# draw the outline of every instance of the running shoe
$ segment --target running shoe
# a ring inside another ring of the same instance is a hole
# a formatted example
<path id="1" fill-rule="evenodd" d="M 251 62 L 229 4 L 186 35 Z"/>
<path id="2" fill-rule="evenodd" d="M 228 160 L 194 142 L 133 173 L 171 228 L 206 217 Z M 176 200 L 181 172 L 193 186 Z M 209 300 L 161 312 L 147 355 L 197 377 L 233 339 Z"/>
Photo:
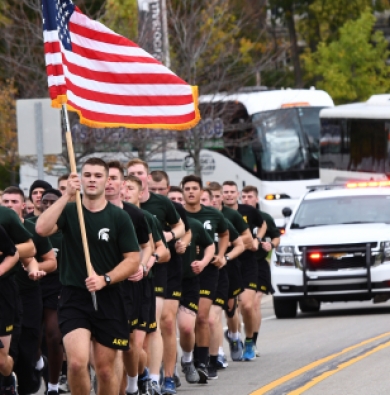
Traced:
<path id="1" fill-rule="evenodd" d="M 175 382 L 173 377 L 165 377 L 161 389 L 163 395 L 177 394 Z"/>
<path id="2" fill-rule="evenodd" d="M 218 378 L 217 367 L 214 365 L 210 364 L 208 367 L 208 379 L 213 380 L 219 379 Z"/>
<path id="3" fill-rule="evenodd" d="M 225 339 L 228 341 L 230 350 L 231 359 L 234 361 L 241 361 L 243 356 L 243 344 L 241 340 L 240 339 L 236 340 L 232 340 L 228 335 L 228 331 L 227 329 L 224 333 Z"/>
<path id="4" fill-rule="evenodd" d="M 161 388 L 160 384 L 155 381 L 152 381 L 151 385 L 153 390 L 153 395 L 162 395 Z"/>
<path id="5" fill-rule="evenodd" d="M 201 363 L 199 363 L 197 369 L 198 374 L 200 379 L 199 379 L 198 383 L 203 384 L 207 384 L 208 374 L 208 370 L 205 364 Z"/>
<path id="6" fill-rule="evenodd" d="M 151 380 L 149 374 L 149 370 L 145 367 L 144 373 L 140 376 L 138 378 L 138 383 L 139 393 L 143 395 L 153 395 L 153 392 Z"/>
<path id="7" fill-rule="evenodd" d="M 52 390 L 53 391 L 49 391 L 48 390 L 47 395 L 58 395 L 58 391 Z"/>
<path id="8" fill-rule="evenodd" d="M 2 395 L 16 395 L 18 394 L 17 389 L 17 378 L 14 372 L 12 372 L 9 382 L 7 385 L 8 386 L 2 386 L 0 390 Z"/>
<path id="9" fill-rule="evenodd" d="M 191 384 L 195 383 L 199 383 L 200 377 L 193 363 L 193 361 L 189 362 L 184 362 L 181 360 L 182 371 L 185 375 L 186 381 Z"/>
<path id="10" fill-rule="evenodd" d="M 225 355 L 219 354 L 217 358 L 217 369 L 224 369 L 228 367 L 228 363 Z"/>
<path id="11" fill-rule="evenodd" d="M 254 345 L 255 356 L 258 357 L 260 357 L 260 353 L 258 349 L 257 350 L 257 345 Z"/>
<path id="12" fill-rule="evenodd" d="M 70 391 L 67 380 L 67 376 L 65 375 L 61 375 L 59 379 L 59 394 L 69 393 Z"/>
<path id="13" fill-rule="evenodd" d="M 253 341 L 246 341 L 245 344 L 245 349 L 242 360 L 245 361 L 251 361 L 255 359 L 256 358 Z"/>

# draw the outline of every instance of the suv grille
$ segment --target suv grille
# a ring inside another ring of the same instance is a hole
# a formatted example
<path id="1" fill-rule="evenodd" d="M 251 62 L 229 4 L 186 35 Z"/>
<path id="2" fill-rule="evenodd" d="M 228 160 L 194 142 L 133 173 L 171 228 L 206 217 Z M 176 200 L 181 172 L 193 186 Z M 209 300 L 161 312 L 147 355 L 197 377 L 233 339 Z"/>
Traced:
<path id="1" fill-rule="evenodd" d="M 355 244 L 328 245 L 324 246 L 313 246 L 307 247 L 307 254 L 306 258 L 307 270 L 311 271 L 322 270 L 336 271 L 341 269 L 366 268 L 366 243 L 359 243 Z M 371 255 L 370 260 L 370 266 L 375 265 L 375 255 Z M 371 249 L 377 247 L 377 242 L 371 242 L 370 245 Z M 299 250 L 302 251 L 303 247 L 299 247 Z"/>

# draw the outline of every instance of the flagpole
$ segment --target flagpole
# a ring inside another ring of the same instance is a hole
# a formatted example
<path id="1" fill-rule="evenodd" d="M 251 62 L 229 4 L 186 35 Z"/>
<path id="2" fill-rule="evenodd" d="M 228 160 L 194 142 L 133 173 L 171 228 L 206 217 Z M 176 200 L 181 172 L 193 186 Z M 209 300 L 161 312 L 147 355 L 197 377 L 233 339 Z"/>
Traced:
<path id="1" fill-rule="evenodd" d="M 90 256 L 89 248 L 86 233 L 85 224 L 80 193 L 80 191 L 76 191 L 76 203 L 81 233 L 82 241 L 88 276 L 91 276 L 93 272 L 93 268 L 91 263 Z M 66 138 L 68 154 L 70 164 L 70 168 L 72 173 L 76 173 L 77 171 L 74 151 L 71 132 L 70 129 L 70 124 L 66 104 L 62 104 L 62 110 L 66 128 Z M 94 307 L 96 311 L 98 310 L 96 294 L 97 293 L 93 292 L 91 294 Z"/>

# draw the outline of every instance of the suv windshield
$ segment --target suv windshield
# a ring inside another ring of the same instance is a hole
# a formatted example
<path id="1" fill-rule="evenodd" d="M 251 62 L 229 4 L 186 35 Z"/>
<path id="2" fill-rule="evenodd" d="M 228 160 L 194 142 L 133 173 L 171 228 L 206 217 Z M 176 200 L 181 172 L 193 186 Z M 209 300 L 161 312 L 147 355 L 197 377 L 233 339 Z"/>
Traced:
<path id="1" fill-rule="evenodd" d="M 291 228 L 295 229 L 318 226 L 331 225 L 361 223 L 390 223 L 390 196 L 377 196 L 367 195 L 365 196 L 345 196 L 321 199 L 303 200 L 294 218 Z"/>

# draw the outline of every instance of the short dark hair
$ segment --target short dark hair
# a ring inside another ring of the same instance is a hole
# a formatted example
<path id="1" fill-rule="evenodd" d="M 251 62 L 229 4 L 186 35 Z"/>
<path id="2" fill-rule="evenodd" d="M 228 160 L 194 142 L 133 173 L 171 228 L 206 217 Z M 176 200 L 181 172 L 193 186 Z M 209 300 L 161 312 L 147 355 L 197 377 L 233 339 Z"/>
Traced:
<path id="1" fill-rule="evenodd" d="M 222 190 L 222 185 L 217 182 L 210 182 L 208 185 L 208 189 L 211 191 L 218 191 Z"/>
<path id="2" fill-rule="evenodd" d="M 89 165 L 100 166 L 104 168 L 107 175 L 109 170 L 108 166 L 106 162 L 100 158 L 96 157 L 91 157 L 93 158 L 88 158 L 82 165 L 82 169 L 87 165 Z"/>
<path id="3" fill-rule="evenodd" d="M 132 166 L 139 165 L 143 165 L 147 172 L 148 174 L 149 172 L 149 166 L 147 162 L 142 160 L 138 158 L 134 158 L 127 163 L 126 167 L 127 169 Z"/>
<path id="4" fill-rule="evenodd" d="M 19 187 L 15 186 L 9 186 L 4 190 L 2 195 L 7 194 L 17 194 L 21 196 L 23 201 L 24 203 L 26 199 L 24 193 Z"/>
<path id="5" fill-rule="evenodd" d="M 63 175 L 59 177 L 58 178 L 58 182 L 57 180 L 58 185 L 61 181 L 65 181 L 68 180 L 69 176 L 69 174 L 65 174 Z"/>
<path id="6" fill-rule="evenodd" d="M 181 182 L 181 188 L 184 188 L 185 184 L 189 182 L 195 182 L 199 184 L 201 190 L 202 188 L 203 190 L 203 185 L 201 177 L 194 175 L 188 175 L 183 178 Z"/>
<path id="7" fill-rule="evenodd" d="M 154 182 L 160 182 L 164 180 L 166 181 L 168 186 L 169 186 L 169 177 L 167 173 L 165 171 L 161 170 L 155 170 L 150 172 L 151 177 Z"/>
<path id="8" fill-rule="evenodd" d="M 258 196 L 258 188 L 256 186 L 249 185 L 245 186 L 242 190 L 242 192 L 246 193 L 253 192 Z"/>
<path id="9" fill-rule="evenodd" d="M 211 200 L 212 198 L 212 189 L 208 187 L 207 187 L 203 189 L 203 192 L 207 192 Z"/>
<path id="10" fill-rule="evenodd" d="M 118 160 L 114 160 L 107 163 L 109 169 L 112 168 L 119 170 L 119 171 L 121 175 L 121 179 L 123 180 L 125 176 L 124 169 L 120 162 Z"/>
<path id="11" fill-rule="evenodd" d="M 141 180 L 137 177 L 133 175 L 127 175 L 125 178 L 126 182 L 127 181 L 133 182 L 137 184 L 140 190 L 142 190 L 142 184 Z"/>
<path id="12" fill-rule="evenodd" d="M 235 186 L 237 189 L 238 191 L 238 187 L 236 182 L 232 181 L 224 181 L 223 184 L 223 186 L 227 185 L 228 186 Z"/>
<path id="13" fill-rule="evenodd" d="M 169 191 L 168 194 L 171 192 L 178 192 L 182 194 L 183 194 L 183 192 L 182 188 L 181 188 L 177 186 L 171 186 Z"/>

